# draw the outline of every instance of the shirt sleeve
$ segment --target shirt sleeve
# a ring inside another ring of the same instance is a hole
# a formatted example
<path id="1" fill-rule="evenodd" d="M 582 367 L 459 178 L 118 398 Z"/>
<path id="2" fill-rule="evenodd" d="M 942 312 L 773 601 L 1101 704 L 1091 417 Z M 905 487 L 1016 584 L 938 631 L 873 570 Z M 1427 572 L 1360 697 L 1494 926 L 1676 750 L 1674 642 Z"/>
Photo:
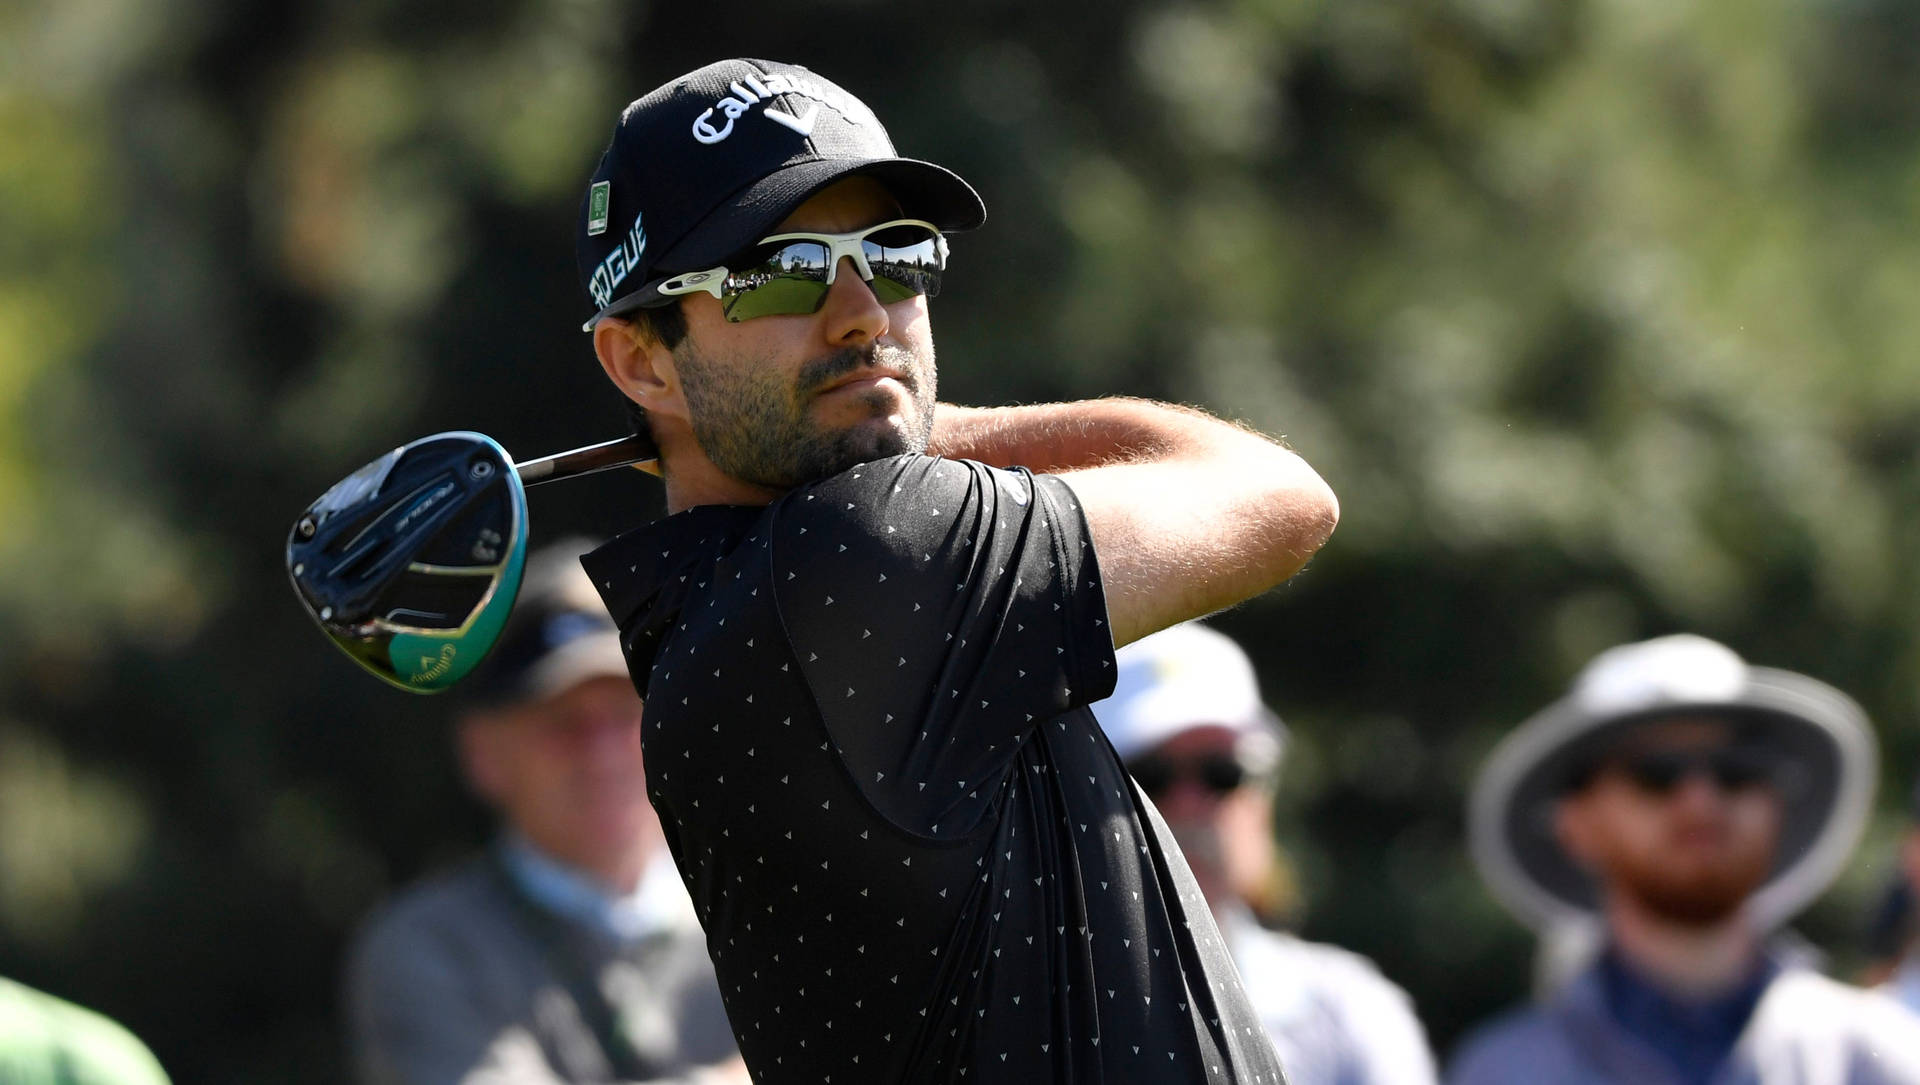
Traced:
<path id="1" fill-rule="evenodd" d="M 1071 489 L 1061 479 L 956 460 L 907 455 L 869 463 L 783 497 L 773 521 L 772 571 L 781 621 L 841 762 L 876 809 L 903 830 L 935 838 L 962 836 L 989 810 L 1014 756 L 1038 724 L 1112 693 L 1113 650 L 1101 585 L 1085 518 Z"/>
<path id="2" fill-rule="evenodd" d="M 75 1085 L 167 1085 L 169 1079 L 152 1053 L 133 1033 L 117 1022 L 97 1012 L 0 977 L 0 1076 L 10 1082 L 57 1082 Z"/>

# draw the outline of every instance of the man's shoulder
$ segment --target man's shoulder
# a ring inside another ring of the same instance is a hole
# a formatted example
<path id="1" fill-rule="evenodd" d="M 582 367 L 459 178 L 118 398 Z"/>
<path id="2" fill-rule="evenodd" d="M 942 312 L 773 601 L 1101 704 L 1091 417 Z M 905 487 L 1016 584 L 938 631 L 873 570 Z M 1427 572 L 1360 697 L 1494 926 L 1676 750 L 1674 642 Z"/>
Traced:
<path id="1" fill-rule="evenodd" d="M 849 510 L 844 500 L 862 497 L 894 505 L 937 506 L 939 500 L 973 492 L 1004 497 L 1015 506 L 1026 506 L 1032 497 L 1032 479 L 1053 476 L 1037 476 L 1023 468 L 995 467 L 978 461 L 909 453 L 873 460 L 801 486 L 785 494 L 775 503 L 791 511 L 834 496 L 842 499 L 842 503 L 815 506 L 829 512 L 860 511 L 858 503 Z"/>
<path id="2" fill-rule="evenodd" d="M 419 946 L 463 940 L 477 936 L 493 937 L 511 917 L 510 905 L 487 858 L 481 856 L 428 876 L 404 888 L 376 908 L 361 925 L 352 954 L 358 960 L 376 959 L 391 953 L 417 951 Z"/>
<path id="3" fill-rule="evenodd" d="M 1355 951 L 1331 944 L 1309 941 L 1286 932 L 1252 926 L 1246 934 L 1243 954 L 1248 960 L 1248 970 L 1289 976 L 1288 984 L 1305 983 L 1322 999 L 1336 1002 L 1373 1002 L 1384 999 L 1410 1005 L 1410 998 L 1402 988 L 1384 975 L 1373 960 Z"/>
<path id="4" fill-rule="evenodd" d="M 1849 1036 L 1871 1043 L 1884 1039 L 1898 1039 L 1913 1050 L 1920 1051 L 1920 1017 L 1885 993 L 1848 985 L 1810 969 L 1790 969 L 1781 973 L 1769 987 L 1758 1012 L 1767 1031 L 1815 1038 Z"/>
<path id="5" fill-rule="evenodd" d="M 1787 969 L 1772 981 L 1741 1043 L 1755 1065 L 1798 1065 L 1826 1067 L 1835 1079 L 1867 1085 L 1920 1085 L 1920 1019 L 1884 994 L 1843 984 L 1809 969 Z"/>
<path id="6" fill-rule="evenodd" d="M 1290 955 L 1303 967 L 1339 982 L 1350 982 L 1364 985 L 1375 984 L 1396 990 L 1400 989 L 1383 975 L 1374 961 L 1360 953 L 1334 944 L 1310 941 L 1288 933 L 1267 931 L 1276 950 Z"/>
<path id="7" fill-rule="evenodd" d="M 870 461 L 787 492 L 770 507 L 766 525 L 781 585 L 790 571 L 807 580 L 826 561 L 869 565 L 892 578 L 897 572 L 950 570 L 954 565 L 975 569 L 974 545 L 987 540 L 993 552 L 1011 552 L 1025 534 L 1021 527 L 1036 509 L 1035 491 L 1048 487 L 1025 470 L 997 468 L 973 461 L 909 454 Z"/>
<path id="8" fill-rule="evenodd" d="M 1237 931 L 1231 942 L 1248 996 L 1282 1049 L 1283 1059 L 1290 1052 L 1303 1063 L 1315 1057 L 1324 1061 L 1330 1074 L 1334 1065 L 1351 1066 L 1351 1080 L 1409 1082 L 1432 1082 L 1435 1076 L 1432 1056 L 1410 994 L 1384 975 L 1369 957 L 1335 945 L 1307 941 L 1289 933 L 1251 926 Z"/>
<path id="9" fill-rule="evenodd" d="M 977 463 L 921 454 L 902 454 L 858 464 L 838 473 L 797 487 L 776 500 L 775 509 L 786 515 L 801 513 L 835 515 L 886 506 L 921 505 L 975 484 L 975 480 L 993 469 Z"/>

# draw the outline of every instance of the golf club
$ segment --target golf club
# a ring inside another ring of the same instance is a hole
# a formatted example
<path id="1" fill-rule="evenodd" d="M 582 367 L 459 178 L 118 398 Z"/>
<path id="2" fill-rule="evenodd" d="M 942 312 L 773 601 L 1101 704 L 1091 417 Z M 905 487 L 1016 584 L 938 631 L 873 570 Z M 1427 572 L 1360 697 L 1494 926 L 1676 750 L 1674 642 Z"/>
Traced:
<path id="1" fill-rule="evenodd" d="M 658 456 L 647 437 L 634 435 L 515 464 L 499 443 L 477 432 L 452 431 L 421 438 L 379 457 L 332 486 L 302 513 L 289 534 L 286 557 L 289 574 L 301 603 L 331 641 L 363 667 L 394 686 L 423 694 L 451 687 L 478 665 L 496 640 L 517 595 L 527 547 L 528 523 L 525 487 L 653 460 Z"/>

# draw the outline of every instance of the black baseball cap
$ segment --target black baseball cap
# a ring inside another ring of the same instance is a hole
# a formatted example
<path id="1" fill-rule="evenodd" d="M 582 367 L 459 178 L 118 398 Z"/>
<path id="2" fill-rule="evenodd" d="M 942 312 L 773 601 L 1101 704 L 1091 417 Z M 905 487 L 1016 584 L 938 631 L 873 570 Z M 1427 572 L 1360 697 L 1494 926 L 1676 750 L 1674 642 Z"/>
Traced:
<path id="1" fill-rule="evenodd" d="M 905 213 L 951 232 L 976 228 L 985 221 L 985 208 L 976 191 L 955 173 L 932 163 L 899 157 L 879 119 L 859 99 L 825 78 L 797 65 L 754 59 L 729 59 L 689 72 L 631 103 L 625 108 L 583 198 L 576 248 L 580 276 L 596 310 L 585 326 L 589 331 L 601 318 L 668 301 L 656 292 L 666 277 L 719 265 L 766 235 L 800 203 L 837 180 L 854 175 L 874 176 L 899 201 Z"/>
<path id="2" fill-rule="evenodd" d="M 603 676 L 631 678 L 615 626 L 579 561 L 579 555 L 598 545 L 583 537 L 559 541 L 530 556 L 520 593 L 495 647 L 464 688 L 471 708 L 494 708 L 537 701 L 563 692 L 582 681 Z"/>

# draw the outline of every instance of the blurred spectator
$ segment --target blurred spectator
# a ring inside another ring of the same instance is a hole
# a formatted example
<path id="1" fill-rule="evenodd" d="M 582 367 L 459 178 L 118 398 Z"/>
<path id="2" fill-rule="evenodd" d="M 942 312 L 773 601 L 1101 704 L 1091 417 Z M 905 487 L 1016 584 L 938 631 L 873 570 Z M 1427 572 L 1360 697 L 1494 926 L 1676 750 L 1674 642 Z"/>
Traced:
<path id="1" fill-rule="evenodd" d="M 0 1083 L 7 1085 L 166 1085 L 168 1078 L 151 1052 L 129 1032 L 110 1018 L 0 977 Z"/>
<path id="2" fill-rule="evenodd" d="M 527 1083 L 661 1080 L 744 1081 L 702 934 L 645 792 L 639 737 L 641 710 L 612 625 L 576 558 L 591 544 L 553 546 L 530 559 L 523 591 L 492 658 L 473 679 L 474 700 L 458 721 L 458 748 L 468 784 L 501 816 L 504 831 L 489 852 L 453 872 L 406 891 L 371 920 L 351 952 L 347 976 L 347 1006 L 356 1066 L 367 1083 Z"/>
<path id="3" fill-rule="evenodd" d="M 1920 901 L 1920 785 L 1916 785 L 1913 797 L 1913 823 L 1903 841 L 1899 857 L 1901 881 L 1895 888 L 1884 914 L 1880 918 L 1889 948 L 1898 947 L 1897 951 L 1886 955 L 1900 960 L 1883 989 L 1916 1013 L 1920 1013 L 1920 920 L 1916 916 L 1916 901 Z"/>
<path id="4" fill-rule="evenodd" d="M 1282 724 L 1261 699 L 1253 669 L 1245 653 L 1228 637 L 1196 622 L 1158 632 L 1119 650 L 1117 685 L 1112 697 L 1091 707 L 1140 789 L 1152 799 L 1180 846 L 1225 938 L 1252 1004 L 1275 1043 L 1290 1085 L 1415 1085 L 1436 1080 L 1433 1058 L 1408 996 L 1359 954 L 1306 941 L 1261 925 L 1257 913 L 1270 914 L 1282 869 L 1272 832 L 1274 784 L 1285 738 Z"/>
<path id="5" fill-rule="evenodd" d="M 1545 934 L 1597 915 L 1601 939 L 1583 967 L 1542 1002 L 1484 1028 L 1466 1042 L 1449 1070 L 1454 1085 L 1495 1083 L 1920 1082 L 1920 1021 L 1886 998 L 1829 980 L 1767 942 L 1767 935 L 1827 886 L 1857 840 L 1871 799 L 1876 757 L 1872 734 L 1858 706 L 1840 692 L 1805 676 L 1750 666 L 1720 644 L 1683 634 L 1611 649 L 1586 666 L 1569 694 L 1521 725 L 1494 753 L 1475 785 L 1471 814 L 1475 860 L 1502 901 Z"/>

